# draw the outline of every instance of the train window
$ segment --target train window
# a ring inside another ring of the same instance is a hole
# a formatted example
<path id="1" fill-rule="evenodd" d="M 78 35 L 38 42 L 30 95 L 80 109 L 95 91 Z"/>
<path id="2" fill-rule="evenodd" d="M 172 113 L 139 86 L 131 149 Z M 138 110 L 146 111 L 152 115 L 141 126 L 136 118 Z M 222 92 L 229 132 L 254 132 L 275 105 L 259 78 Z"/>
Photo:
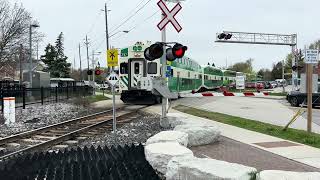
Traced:
<path id="1" fill-rule="evenodd" d="M 188 72 L 188 76 L 190 79 L 190 72 Z"/>
<path id="2" fill-rule="evenodd" d="M 204 79 L 207 80 L 208 80 L 208 76 L 206 75 L 204 75 Z"/>
<path id="3" fill-rule="evenodd" d="M 200 74 L 198 75 L 199 79 L 202 79 L 202 75 Z"/>
<path id="4" fill-rule="evenodd" d="M 223 77 L 221 77 L 222 82 L 223 81 Z"/>
<path id="5" fill-rule="evenodd" d="M 120 73 L 123 74 L 128 74 L 128 63 L 120 63 Z"/>
<path id="6" fill-rule="evenodd" d="M 139 74 L 140 72 L 140 65 L 137 61 L 137 63 L 134 63 L 134 74 Z"/>
<path id="7" fill-rule="evenodd" d="M 148 65 L 148 74 L 157 74 L 157 63 L 153 62 L 149 62 Z"/>

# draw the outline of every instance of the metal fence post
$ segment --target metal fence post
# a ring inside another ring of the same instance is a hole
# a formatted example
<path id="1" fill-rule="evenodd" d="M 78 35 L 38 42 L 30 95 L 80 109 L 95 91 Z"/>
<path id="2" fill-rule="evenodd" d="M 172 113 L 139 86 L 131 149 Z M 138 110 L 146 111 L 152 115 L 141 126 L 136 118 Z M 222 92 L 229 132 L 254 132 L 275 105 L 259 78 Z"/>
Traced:
<path id="1" fill-rule="evenodd" d="M 58 102 L 58 87 L 55 87 L 55 101 Z"/>
<path id="2" fill-rule="evenodd" d="M 26 103 L 26 89 L 24 86 L 22 91 L 24 92 L 22 92 L 23 100 L 23 109 L 25 109 Z"/>
<path id="3" fill-rule="evenodd" d="M 66 89 L 67 99 L 69 99 L 69 90 L 68 92 L 69 87 L 67 85 Z"/>
<path id="4" fill-rule="evenodd" d="M 41 105 L 45 104 L 44 103 L 44 89 L 45 88 L 41 87 Z"/>
<path id="5" fill-rule="evenodd" d="M 3 90 L 2 88 L 1 91 L 1 110 L 3 113 L 4 109 L 4 102 L 3 97 L 4 99 Z"/>

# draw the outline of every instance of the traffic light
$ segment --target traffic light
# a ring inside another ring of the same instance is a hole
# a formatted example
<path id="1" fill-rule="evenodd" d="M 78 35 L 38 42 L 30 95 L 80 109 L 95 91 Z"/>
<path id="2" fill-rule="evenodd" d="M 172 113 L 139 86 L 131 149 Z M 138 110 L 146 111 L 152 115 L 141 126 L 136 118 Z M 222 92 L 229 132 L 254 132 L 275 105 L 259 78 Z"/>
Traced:
<path id="1" fill-rule="evenodd" d="M 99 76 L 100 74 L 101 76 L 102 72 L 100 69 L 96 69 L 95 71 L 95 75 Z"/>
<path id="2" fill-rule="evenodd" d="M 159 59 L 163 54 L 163 44 L 161 43 L 157 43 L 153 44 L 149 47 L 145 49 L 144 53 L 145 59 L 149 60 L 150 61 L 154 61 L 152 60 Z"/>
<path id="3" fill-rule="evenodd" d="M 188 49 L 187 46 L 184 46 L 178 43 L 176 43 L 172 48 L 168 48 L 166 51 L 166 59 L 169 61 L 173 61 L 177 58 L 182 58 L 184 55 L 186 50 Z"/>
<path id="4" fill-rule="evenodd" d="M 87 75 L 92 75 L 93 74 L 92 70 L 88 70 L 87 73 Z"/>
<path id="5" fill-rule="evenodd" d="M 217 37 L 219 39 L 223 39 L 228 40 L 232 38 L 232 34 L 228 33 L 229 34 L 224 33 L 220 33 Z"/>

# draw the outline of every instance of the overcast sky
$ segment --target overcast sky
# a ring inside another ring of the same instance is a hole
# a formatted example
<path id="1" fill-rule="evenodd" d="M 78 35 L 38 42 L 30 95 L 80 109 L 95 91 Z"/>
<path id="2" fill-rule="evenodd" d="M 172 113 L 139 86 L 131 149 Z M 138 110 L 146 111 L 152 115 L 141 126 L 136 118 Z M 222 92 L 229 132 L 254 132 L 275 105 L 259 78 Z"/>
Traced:
<path id="1" fill-rule="evenodd" d="M 170 24 L 167 33 L 167 41 L 177 41 L 189 46 L 187 55 L 202 64 L 209 62 L 215 62 L 216 66 L 225 66 L 227 61 L 228 65 L 250 58 L 254 59 L 254 69 L 271 68 L 273 63 L 283 59 L 291 50 L 289 46 L 275 46 L 214 43 L 215 34 L 224 30 L 235 31 L 256 32 L 290 34 L 298 33 L 298 47 L 303 47 L 320 37 L 320 23 L 318 23 L 320 0 L 231 0 L 227 1 L 209 0 L 187 0 L 182 3 L 182 9 L 176 17 L 184 29 L 178 34 Z M 127 30 L 136 27 L 127 34 L 118 33 L 110 39 L 110 43 L 117 48 L 121 48 L 142 40 L 159 41 L 161 36 L 156 26 L 160 19 L 160 12 L 150 18 L 145 19 L 158 11 L 157 0 L 151 0 L 143 9 L 117 30 L 113 30 L 133 13 L 139 3 L 143 6 L 148 0 L 107 0 L 16 0 L 21 2 L 32 14 L 34 18 L 38 20 L 41 26 L 39 30 L 46 35 L 39 54 L 43 54 L 44 46 L 48 43 L 54 42 L 59 33 L 63 32 L 65 36 L 65 52 L 71 63 L 76 58 L 76 65 L 79 67 L 78 44 L 81 43 L 83 66 L 87 66 L 85 47 L 83 43 L 86 33 L 90 40 L 89 52 L 91 57 L 92 50 L 104 52 L 99 58 L 100 63 L 105 65 L 105 22 L 103 8 L 106 1 L 110 10 L 109 15 L 109 30 L 112 34 L 118 31 Z"/>

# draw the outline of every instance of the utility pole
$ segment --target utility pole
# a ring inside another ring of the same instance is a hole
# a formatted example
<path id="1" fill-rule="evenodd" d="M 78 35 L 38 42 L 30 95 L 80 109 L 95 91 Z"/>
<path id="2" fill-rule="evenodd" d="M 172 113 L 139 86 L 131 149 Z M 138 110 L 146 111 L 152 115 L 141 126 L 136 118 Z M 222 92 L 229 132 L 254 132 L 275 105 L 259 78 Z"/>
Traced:
<path id="1" fill-rule="evenodd" d="M 109 49 L 109 39 L 108 24 L 108 14 L 107 3 L 105 3 L 105 24 L 106 38 L 106 45 L 108 51 Z"/>
<path id="2" fill-rule="evenodd" d="M 75 56 L 74 57 L 73 68 L 73 72 L 75 72 L 76 67 L 76 63 Z"/>
<path id="3" fill-rule="evenodd" d="M 32 68 L 33 70 L 32 55 L 32 25 L 30 25 L 29 28 L 29 79 L 30 85 L 29 89 L 30 88 L 34 87 L 31 85 L 33 84 L 32 79 L 33 73 L 31 72 L 33 72 Z"/>
<path id="4" fill-rule="evenodd" d="M 32 86 L 33 84 L 32 80 L 33 72 L 32 74 L 33 70 L 32 54 L 32 28 L 36 28 L 40 26 L 36 24 L 30 24 L 29 29 L 29 61 L 30 65 L 29 63 L 29 68 L 30 88 L 34 87 Z"/>
<path id="5" fill-rule="evenodd" d="M 83 81 L 82 67 L 81 56 L 81 46 L 79 42 L 79 56 L 80 70 L 80 80 Z"/>
<path id="6" fill-rule="evenodd" d="M 94 73 L 95 69 L 95 63 L 94 54 L 94 50 L 92 50 L 92 63 L 93 75 L 92 73 L 93 79 L 92 77 L 93 80 L 94 86 L 95 88 L 95 71 Z"/>
<path id="7" fill-rule="evenodd" d="M 166 63 L 167 63 L 165 50 L 166 48 L 165 43 L 163 46 L 164 52 L 162 56 L 160 62 L 161 60 L 162 66 L 162 78 L 166 79 L 166 73 L 167 67 Z M 162 102 L 162 114 L 161 118 L 164 120 L 168 117 L 166 117 L 167 115 L 166 113 L 167 109 L 166 111 L 167 103 L 167 97 L 166 99 L 163 95 Z M 161 38 L 163 43 L 167 42 L 166 41 L 166 28 L 165 26 L 161 32 Z M 161 19 L 165 18 L 165 15 L 162 11 L 161 18 Z"/>
<path id="8" fill-rule="evenodd" d="M 20 44 L 19 55 L 19 68 L 20 72 L 19 79 L 20 88 L 22 85 L 22 72 L 23 74 L 22 68 L 23 54 L 23 46 L 24 45 Z"/>
<path id="9" fill-rule="evenodd" d="M 285 64 L 284 66 L 284 60 L 282 60 L 282 75 L 283 89 L 283 93 L 285 93 L 285 89 L 284 84 L 285 80 L 284 82 L 285 79 L 284 74 L 284 68 Z"/>
<path id="10" fill-rule="evenodd" d="M 37 59 L 38 61 L 39 59 L 39 40 L 37 40 L 37 45 L 36 49 L 37 55 L 36 53 Z"/>
<path id="11" fill-rule="evenodd" d="M 86 34 L 86 38 L 85 41 L 86 39 L 85 46 L 86 44 L 87 58 L 87 68 L 88 68 L 87 72 L 90 70 L 89 65 L 89 59 L 88 46 L 89 44 L 88 39 Z M 88 74 L 88 79 L 86 80 L 90 81 L 89 75 Z"/>

